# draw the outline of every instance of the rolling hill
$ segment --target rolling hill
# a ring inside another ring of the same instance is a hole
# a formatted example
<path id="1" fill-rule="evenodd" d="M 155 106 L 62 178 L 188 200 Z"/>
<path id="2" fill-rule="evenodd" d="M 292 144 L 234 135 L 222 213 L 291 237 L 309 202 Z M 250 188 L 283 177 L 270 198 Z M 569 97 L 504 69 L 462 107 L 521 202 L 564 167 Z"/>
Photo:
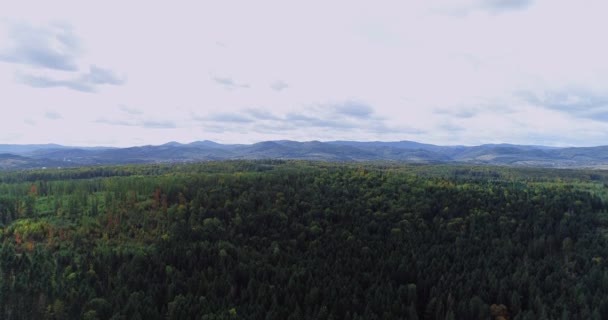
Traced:
<path id="1" fill-rule="evenodd" d="M 599 168 L 608 167 L 608 146 L 567 148 L 505 144 L 488 144 L 476 146 L 441 146 L 410 141 L 383 142 L 335 141 L 324 142 L 316 141 L 299 142 L 286 140 L 266 141 L 253 144 L 222 144 L 206 140 L 186 144 L 171 142 L 160 145 L 150 145 L 124 148 L 90 147 L 73 147 L 54 144 L 34 145 L 0 145 L 0 170 L 12 170 L 65 167 L 118 164 L 157 163 L 177 163 L 203 161 L 237 159 L 290 159 L 336 161 L 388 161 L 422 163 L 461 163 L 495 165 L 565 168 Z"/>

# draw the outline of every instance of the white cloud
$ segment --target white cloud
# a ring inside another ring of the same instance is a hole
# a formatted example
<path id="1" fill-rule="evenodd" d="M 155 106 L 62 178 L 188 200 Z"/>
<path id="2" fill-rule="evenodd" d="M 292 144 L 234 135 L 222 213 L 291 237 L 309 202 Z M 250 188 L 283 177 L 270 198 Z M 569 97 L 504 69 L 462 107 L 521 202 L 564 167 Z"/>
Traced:
<path id="1" fill-rule="evenodd" d="M 112 1 L 95 4 L 64 0 L 41 4 L 25 0 L 5 6 L 0 14 L 0 69 L 1 104 L 11 109 L 0 120 L 3 131 L 0 142 L 128 145 L 209 139 L 225 142 L 252 142 L 269 139 L 328 140 L 332 139 L 385 140 L 411 139 L 440 144 L 469 144 L 503 142 L 562 145 L 606 144 L 608 129 L 603 105 L 588 111 L 571 111 L 576 102 L 608 98 L 608 48 L 601 39 L 608 23 L 603 16 L 608 4 L 598 0 L 590 0 L 582 4 L 564 0 L 511 1 L 449 0 L 368 2 L 364 1 L 309 1 L 296 4 L 277 1 L 207 3 L 187 0 L 179 6 L 166 3 L 146 3 L 146 12 L 134 21 L 131 12 L 140 11 L 142 3 Z M 563 101 L 527 99 L 522 91 L 539 96 L 564 97 Z M 293 122 L 294 130 L 287 130 L 285 119 L 290 114 L 310 117 Z M 338 106 L 342 113 L 314 111 L 310 106 Z M 577 88 L 577 96 L 560 95 L 566 88 Z M 61 115 L 61 120 L 44 117 L 48 109 Z M 212 119 L 225 121 L 197 121 L 192 114 Z M 16 36 L 14 25 L 25 26 Z M 579 93 L 594 93 L 588 100 Z M 366 102 L 349 106 L 348 101 Z"/>

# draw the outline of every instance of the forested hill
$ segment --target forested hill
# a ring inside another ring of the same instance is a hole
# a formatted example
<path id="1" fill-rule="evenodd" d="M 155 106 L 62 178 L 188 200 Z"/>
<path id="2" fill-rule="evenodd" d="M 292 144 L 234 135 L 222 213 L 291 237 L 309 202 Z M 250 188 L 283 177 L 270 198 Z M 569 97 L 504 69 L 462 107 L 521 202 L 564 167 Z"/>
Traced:
<path id="1" fill-rule="evenodd" d="M 231 161 L 178 165 L 121 166 L 0 173 L 0 319 L 458 319 L 601 319 L 608 314 L 608 175 L 599 171 L 487 167 L 309 162 L 307 161 Z"/>
<path id="2" fill-rule="evenodd" d="M 125 148 L 92 148 L 70 147 L 52 144 L 46 145 L 0 145 L 0 170 L 13 170 L 39 168 L 77 167 L 91 165 L 154 163 L 183 163 L 214 160 L 260 159 L 287 159 L 337 161 L 388 161 L 418 163 L 461 163 L 517 166 L 569 168 L 569 167 L 602 168 L 608 167 L 608 147 L 560 148 L 506 144 L 489 144 L 477 146 L 440 146 L 409 141 L 389 142 L 371 142 L 339 141 L 321 142 L 317 141 L 301 142 L 282 140 L 280 141 L 267 141 L 249 145 L 243 144 L 221 144 L 210 141 L 199 141 L 188 144 L 172 142 L 156 146 L 144 146 Z"/>

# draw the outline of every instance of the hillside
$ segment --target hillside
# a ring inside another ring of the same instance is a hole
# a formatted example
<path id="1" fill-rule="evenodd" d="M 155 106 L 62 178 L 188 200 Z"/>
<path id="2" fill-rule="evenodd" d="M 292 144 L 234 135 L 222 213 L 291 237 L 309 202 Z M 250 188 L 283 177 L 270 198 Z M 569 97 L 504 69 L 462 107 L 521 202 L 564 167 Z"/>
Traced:
<path id="1" fill-rule="evenodd" d="M 600 319 L 608 310 L 608 239 L 605 232 L 608 227 L 608 174 L 602 171 L 429 165 L 365 164 L 273 160 L 269 161 L 228 161 L 183 165 L 140 165 L 0 173 L 0 319 L 277 319 Z"/>

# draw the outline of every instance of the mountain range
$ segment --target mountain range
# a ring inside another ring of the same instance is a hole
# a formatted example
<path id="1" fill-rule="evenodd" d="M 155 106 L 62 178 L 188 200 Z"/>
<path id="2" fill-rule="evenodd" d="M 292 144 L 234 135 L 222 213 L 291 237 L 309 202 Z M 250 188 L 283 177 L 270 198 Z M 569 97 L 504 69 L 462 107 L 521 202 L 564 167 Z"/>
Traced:
<path id="1" fill-rule="evenodd" d="M 389 161 L 419 163 L 451 163 L 566 168 L 608 168 L 608 146 L 588 147 L 554 147 L 507 144 L 487 144 L 476 146 L 442 146 L 409 141 L 385 142 L 333 141 L 325 142 L 315 141 L 301 142 L 285 140 L 275 141 L 266 141 L 253 144 L 222 144 L 206 140 L 186 144 L 171 142 L 161 145 L 153 145 L 123 148 L 101 147 L 74 147 L 55 144 L 28 145 L 0 144 L 0 170 L 13 170 L 119 164 L 160 163 L 179 163 L 214 160 L 243 159 L 291 159 L 337 161 Z"/>

